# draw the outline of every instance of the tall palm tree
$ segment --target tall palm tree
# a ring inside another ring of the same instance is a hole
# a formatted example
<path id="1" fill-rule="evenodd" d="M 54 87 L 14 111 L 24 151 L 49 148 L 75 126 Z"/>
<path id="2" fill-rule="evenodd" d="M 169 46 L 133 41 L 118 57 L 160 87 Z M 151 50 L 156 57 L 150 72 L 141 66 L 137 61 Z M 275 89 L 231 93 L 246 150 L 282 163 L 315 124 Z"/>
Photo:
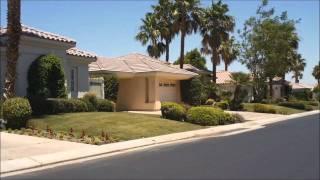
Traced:
<path id="1" fill-rule="evenodd" d="M 155 6 L 152 6 L 154 13 L 159 24 L 159 27 L 161 39 L 165 41 L 164 46 L 165 46 L 166 58 L 166 62 L 170 61 L 169 60 L 169 54 L 170 44 L 175 34 L 174 32 L 173 25 L 174 20 L 173 17 L 173 2 L 170 0 L 159 0 L 159 4 Z"/>
<path id="2" fill-rule="evenodd" d="M 293 73 L 292 79 L 293 78 L 295 79 L 295 83 L 299 83 L 299 79 L 302 79 L 303 75 L 303 72 L 306 65 L 305 61 L 306 60 L 302 58 L 301 54 L 297 54 L 296 56 L 295 54 L 295 58 L 292 65 L 291 66 L 291 70 Z"/>
<path id="3" fill-rule="evenodd" d="M 175 31 L 180 33 L 181 38 L 180 47 L 180 68 L 183 68 L 184 60 L 184 55 L 185 39 L 186 35 L 190 34 L 197 31 L 200 20 L 201 8 L 199 7 L 200 5 L 200 1 L 198 0 L 175 0 L 174 7 L 174 21 L 175 19 L 174 27 Z"/>
<path id="4" fill-rule="evenodd" d="M 7 99 L 12 97 L 15 96 L 15 90 L 16 72 L 16 68 L 19 55 L 19 44 L 21 32 L 21 24 L 20 20 L 21 8 L 21 1 L 19 0 L 8 0 L 7 3 L 8 8 L 7 21 L 7 33 L 8 35 L 6 53 L 7 61 L 7 65 L 6 70 L 5 79 L 4 98 Z"/>
<path id="5" fill-rule="evenodd" d="M 161 42 L 160 37 L 161 34 L 158 22 L 155 15 L 151 13 L 147 13 L 145 19 L 142 19 L 143 25 L 140 26 L 140 32 L 137 34 L 135 38 L 143 44 L 141 45 L 146 45 L 148 42 L 149 44 L 147 47 L 147 51 L 149 55 L 149 56 L 153 57 L 158 58 L 160 57 L 164 50 L 164 44 Z"/>
<path id="6" fill-rule="evenodd" d="M 222 43 L 219 49 L 219 54 L 220 52 L 223 61 L 225 65 L 225 71 L 228 71 L 228 66 L 234 61 L 235 61 L 240 52 L 239 53 L 239 49 L 238 44 L 235 43 L 235 38 L 232 36 L 231 38 L 223 42 Z"/>
<path id="7" fill-rule="evenodd" d="M 203 38 L 202 41 L 202 48 L 201 50 L 204 54 L 211 55 L 212 67 L 212 78 L 214 85 L 216 82 L 216 67 L 220 62 L 220 54 L 219 49 L 222 43 L 229 39 L 229 33 L 233 31 L 235 25 L 234 18 L 226 13 L 229 11 L 227 4 L 222 4 L 221 0 L 216 3 L 212 2 L 212 5 L 204 10 L 200 30 L 201 28 L 201 34 Z"/>

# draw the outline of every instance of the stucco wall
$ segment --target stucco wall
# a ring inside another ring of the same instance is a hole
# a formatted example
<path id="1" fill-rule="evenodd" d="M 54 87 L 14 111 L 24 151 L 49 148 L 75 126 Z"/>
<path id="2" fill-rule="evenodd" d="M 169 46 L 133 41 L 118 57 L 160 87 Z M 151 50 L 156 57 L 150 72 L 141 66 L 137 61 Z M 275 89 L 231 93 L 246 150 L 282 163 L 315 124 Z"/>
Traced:
<path id="1" fill-rule="evenodd" d="M 81 97 L 83 94 L 89 90 L 89 84 L 88 77 L 89 79 L 88 66 L 89 61 L 82 60 L 76 57 L 74 58 L 67 57 L 66 50 L 74 46 L 72 45 L 63 43 L 49 40 L 45 40 L 41 39 L 22 36 L 21 38 L 19 52 L 19 57 L 17 67 L 16 92 L 16 96 L 26 96 L 28 84 L 27 77 L 29 67 L 33 61 L 41 55 L 49 54 L 53 54 L 61 58 L 66 80 L 65 84 L 67 88 L 68 97 L 71 97 L 69 80 L 70 82 L 70 67 L 78 66 L 78 86 L 79 92 L 77 97 Z M 6 69 L 6 62 L 5 49 L 3 46 L 1 49 L 1 93 L 3 93 L 4 83 L 4 77 Z"/>
<path id="2" fill-rule="evenodd" d="M 148 77 L 148 87 L 149 91 L 148 96 L 149 101 L 146 103 L 146 98 L 147 94 L 146 92 L 147 88 L 146 77 L 137 77 L 129 79 L 119 79 L 119 87 L 117 99 L 117 110 L 160 110 L 161 107 L 159 85 L 160 78 L 154 77 Z M 177 102 L 181 102 L 180 87 L 180 81 L 176 81 Z M 160 79 L 163 80 L 165 79 Z"/>

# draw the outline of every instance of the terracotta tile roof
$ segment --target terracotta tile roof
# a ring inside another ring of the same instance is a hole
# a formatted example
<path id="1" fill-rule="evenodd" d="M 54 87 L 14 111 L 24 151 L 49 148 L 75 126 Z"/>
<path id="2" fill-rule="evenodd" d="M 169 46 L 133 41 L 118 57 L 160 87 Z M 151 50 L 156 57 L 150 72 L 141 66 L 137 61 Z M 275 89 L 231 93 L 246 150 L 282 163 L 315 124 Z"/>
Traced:
<path id="1" fill-rule="evenodd" d="M 42 30 L 27 26 L 23 25 L 21 26 L 22 30 L 22 34 L 28 36 L 34 37 L 38 37 L 43 39 L 47 39 L 56 41 L 63 42 L 67 43 L 76 44 L 76 41 L 70 38 L 60 35 L 49 32 L 44 31 Z M 0 35 L 2 36 L 6 35 L 7 29 L 8 28 L 0 28 Z"/>
<path id="2" fill-rule="evenodd" d="M 314 86 L 306 84 L 300 83 L 290 83 L 290 84 L 292 87 L 292 89 L 313 89 L 314 87 Z"/>
<path id="3" fill-rule="evenodd" d="M 148 56 L 137 53 L 134 53 L 114 58 L 110 58 L 98 57 L 96 62 L 91 63 L 89 67 L 89 71 L 97 71 L 122 72 L 133 73 L 154 72 L 161 72 L 177 74 L 182 74 L 196 76 L 197 74 L 186 70 L 170 66 L 169 63 L 164 62 L 153 58 Z"/>
<path id="4" fill-rule="evenodd" d="M 231 72 L 227 71 L 218 71 L 217 70 L 216 75 L 217 80 L 216 78 L 216 84 L 228 84 L 232 81 L 231 76 Z"/>
<path id="5" fill-rule="evenodd" d="M 79 56 L 79 57 L 92 58 L 98 58 L 96 57 L 98 56 L 93 53 L 88 52 L 81 50 L 77 48 L 71 48 L 66 51 L 68 55 Z"/>

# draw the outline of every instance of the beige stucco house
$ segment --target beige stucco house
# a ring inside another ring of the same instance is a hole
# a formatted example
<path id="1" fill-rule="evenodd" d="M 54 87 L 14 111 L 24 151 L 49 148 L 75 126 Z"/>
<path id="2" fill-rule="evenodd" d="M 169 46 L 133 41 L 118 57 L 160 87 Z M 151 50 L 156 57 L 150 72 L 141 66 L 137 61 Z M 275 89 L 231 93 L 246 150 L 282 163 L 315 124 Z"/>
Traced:
<path id="1" fill-rule="evenodd" d="M 80 97 L 89 90 L 89 81 L 88 64 L 96 60 L 96 56 L 94 54 L 83 51 L 76 48 L 76 41 L 70 38 L 41 30 L 23 25 L 22 26 L 22 32 L 19 50 L 19 57 L 17 67 L 16 92 L 16 96 L 26 96 L 26 90 L 28 86 L 27 75 L 30 64 L 41 55 L 49 54 L 53 54 L 61 58 L 66 79 L 65 83 L 67 88 L 68 97 L 72 97 L 75 98 Z M 0 77 L 1 82 L 0 85 L 0 93 L 3 93 L 5 73 L 6 71 L 6 50 L 7 28 L 1 28 L 0 39 Z"/>
<path id="2" fill-rule="evenodd" d="M 182 69 L 176 68 L 165 62 L 152 58 L 148 56 L 136 53 L 131 54 L 119 57 L 113 58 L 98 57 L 97 61 L 90 64 L 89 69 L 91 75 L 114 74 L 119 80 L 119 87 L 117 99 L 117 110 L 159 110 L 161 107 L 161 102 L 168 101 L 177 102 L 181 102 L 180 87 L 180 80 L 190 79 L 198 74 Z"/>

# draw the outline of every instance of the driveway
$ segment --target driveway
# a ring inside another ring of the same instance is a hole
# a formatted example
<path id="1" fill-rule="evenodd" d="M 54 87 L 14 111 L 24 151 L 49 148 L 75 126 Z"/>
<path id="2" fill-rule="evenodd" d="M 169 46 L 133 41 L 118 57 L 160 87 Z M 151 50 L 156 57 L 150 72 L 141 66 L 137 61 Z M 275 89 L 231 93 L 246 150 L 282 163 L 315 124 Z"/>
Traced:
<path id="1" fill-rule="evenodd" d="M 4 132 L 0 132 L 1 144 L 1 161 L 22 158 L 37 155 L 49 154 L 59 152 L 70 150 L 77 148 L 82 148 L 92 146 L 90 145 L 65 141 L 62 141 L 51 139 L 35 137 L 23 135 L 18 135 Z"/>

